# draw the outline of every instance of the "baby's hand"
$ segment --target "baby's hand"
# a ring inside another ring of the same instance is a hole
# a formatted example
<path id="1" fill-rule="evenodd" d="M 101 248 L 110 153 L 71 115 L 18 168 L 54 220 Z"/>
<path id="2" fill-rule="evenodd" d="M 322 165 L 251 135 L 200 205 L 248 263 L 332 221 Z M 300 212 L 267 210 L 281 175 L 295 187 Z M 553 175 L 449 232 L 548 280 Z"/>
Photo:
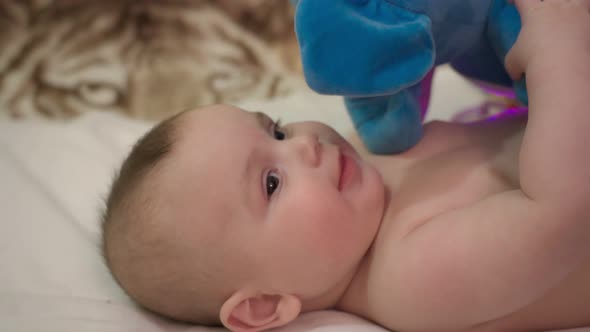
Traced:
<path id="1" fill-rule="evenodd" d="M 555 61 L 554 65 L 564 65 L 563 61 L 573 58 L 570 55 L 580 52 L 590 53 L 590 0 L 514 0 L 521 16 L 522 24 L 522 29 L 516 43 L 506 57 L 506 68 L 512 79 L 517 80 L 521 78 L 524 72 L 539 58 L 552 57 Z"/>

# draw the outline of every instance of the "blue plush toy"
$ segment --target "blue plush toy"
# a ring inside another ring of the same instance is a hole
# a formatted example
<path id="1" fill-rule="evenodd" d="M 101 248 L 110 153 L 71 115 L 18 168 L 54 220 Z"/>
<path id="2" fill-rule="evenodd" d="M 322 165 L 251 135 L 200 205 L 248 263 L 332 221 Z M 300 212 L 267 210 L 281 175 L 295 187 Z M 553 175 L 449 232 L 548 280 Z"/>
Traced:
<path id="1" fill-rule="evenodd" d="M 436 65 L 450 63 L 458 71 L 467 77 L 502 85 L 514 85 L 518 98 L 526 105 L 527 99 L 524 81 L 512 82 L 506 73 L 503 64 L 505 56 L 516 40 L 521 26 L 520 18 L 516 8 L 505 0 L 293 0 L 296 5 L 296 33 L 300 45 L 305 77 L 310 87 L 321 94 L 344 95 L 347 109 L 363 141 L 370 151 L 381 154 L 401 152 L 410 148 L 419 140 L 422 134 L 420 95 L 426 87 L 422 83 L 423 79 Z"/>

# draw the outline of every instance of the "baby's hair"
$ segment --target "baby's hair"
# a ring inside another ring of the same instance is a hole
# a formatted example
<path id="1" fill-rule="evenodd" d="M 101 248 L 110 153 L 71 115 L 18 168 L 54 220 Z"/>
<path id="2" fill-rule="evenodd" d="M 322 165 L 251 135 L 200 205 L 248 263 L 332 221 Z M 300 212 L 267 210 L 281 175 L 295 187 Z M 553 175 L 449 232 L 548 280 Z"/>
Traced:
<path id="1" fill-rule="evenodd" d="M 126 198 L 136 189 L 139 184 L 154 167 L 170 153 L 173 144 L 176 126 L 175 121 L 183 113 L 179 113 L 155 126 L 136 142 L 131 151 L 123 163 L 120 169 L 115 175 L 109 194 L 105 202 L 105 208 L 102 217 L 102 252 L 106 265 L 110 267 L 109 255 L 108 254 L 106 237 L 109 229 L 113 221 L 113 216 L 116 210 L 125 203 Z"/>
<path id="2" fill-rule="evenodd" d="M 209 325 L 220 325 L 218 314 L 222 301 L 216 297 L 218 290 L 210 281 L 216 279 L 209 274 L 218 269 L 210 262 L 201 262 L 204 270 L 199 276 L 190 276 L 191 280 L 200 280 L 205 289 L 200 290 L 179 288 L 186 275 L 171 264 L 177 259 L 171 259 L 166 251 L 172 245 L 159 233 L 158 218 L 158 200 L 153 197 L 157 195 L 149 186 L 150 181 L 162 168 L 163 162 L 170 154 L 180 135 L 181 127 L 179 119 L 185 112 L 181 112 L 157 125 L 139 139 L 115 176 L 110 192 L 105 202 L 105 208 L 102 218 L 102 240 L 101 249 L 105 264 L 121 288 L 143 308 L 172 320 Z M 190 303 L 179 311 L 168 306 L 173 299 L 182 299 L 186 301 L 173 301 Z M 139 268 L 139 274 L 148 276 L 149 281 L 142 277 L 131 281 L 122 274 L 137 274 Z M 157 272 L 152 269 L 153 264 L 158 264 Z M 165 299 L 159 297 L 164 293 Z"/>

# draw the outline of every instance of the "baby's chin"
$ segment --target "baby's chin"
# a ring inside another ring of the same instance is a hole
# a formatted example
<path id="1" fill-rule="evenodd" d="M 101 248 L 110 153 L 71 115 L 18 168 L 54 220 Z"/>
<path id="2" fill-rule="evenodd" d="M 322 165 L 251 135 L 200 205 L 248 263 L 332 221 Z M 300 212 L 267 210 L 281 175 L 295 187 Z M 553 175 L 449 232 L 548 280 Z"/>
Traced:
<path id="1" fill-rule="evenodd" d="M 363 161 L 369 169 L 370 176 L 372 177 L 373 197 L 369 198 L 369 202 L 372 202 L 372 206 L 370 210 L 374 211 L 375 214 L 373 219 L 375 223 L 375 230 L 373 240 L 376 236 L 379 228 L 381 224 L 391 197 L 391 191 L 389 187 L 385 182 L 383 175 L 380 169 L 373 164 L 370 160 L 364 159 Z"/>

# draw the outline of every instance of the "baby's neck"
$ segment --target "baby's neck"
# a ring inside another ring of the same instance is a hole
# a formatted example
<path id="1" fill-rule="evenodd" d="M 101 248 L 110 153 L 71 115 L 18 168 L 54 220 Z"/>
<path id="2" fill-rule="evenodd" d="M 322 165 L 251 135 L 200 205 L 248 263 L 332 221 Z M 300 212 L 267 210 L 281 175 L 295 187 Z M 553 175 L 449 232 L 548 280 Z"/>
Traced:
<path id="1" fill-rule="evenodd" d="M 380 171 L 386 191 L 384 210 L 380 227 L 375 236 L 373 243 L 360 263 L 351 281 L 336 304 L 333 308 L 339 310 L 357 315 L 369 320 L 371 319 L 370 308 L 370 302 L 368 297 L 370 281 L 375 267 L 374 263 L 375 253 L 375 244 L 379 234 L 382 229 L 387 228 L 386 224 L 392 219 L 386 216 L 396 211 L 390 211 L 396 207 L 392 202 L 400 192 L 397 192 L 414 161 L 421 158 L 422 151 L 416 151 L 419 153 L 414 153 L 391 156 L 386 156 L 364 155 L 363 158 L 374 166 Z"/>
<path id="2" fill-rule="evenodd" d="M 357 277 L 359 269 L 361 268 L 357 268 L 351 273 L 347 276 L 339 283 L 326 292 L 314 298 L 305 300 L 302 304 L 302 312 L 309 312 L 314 311 L 334 309 L 338 309 L 338 305 L 344 296 L 347 294 L 350 287 L 354 282 Z M 359 267 L 362 266 L 362 261 L 359 265 Z"/>
<path id="3" fill-rule="evenodd" d="M 303 303 L 303 312 L 331 309 L 339 310 L 355 314 L 365 318 L 369 319 L 368 304 L 368 285 L 374 250 L 372 245 L 353 273 L 344 281 L 322 296 Z M 386 201 L 384 209 L 384 216 L 386 215 L 390 204 L 391 196 L 391 188 L 398 188 L 408 168 L 414 158 L 411 154 L 409 158 L 403 155 L 393 156 L 379 156 L 371 155 L 361 147 L 360 142 L 357 137 L 353 137 L 352 141 L 363 158 L 368 162 L 375 166 L 381 173 L 386 189 Z"/>
<path id="4" fill-rule="evenodd" d="M 368 288 L 372 257 L 372 247 L 362 261 L 358 268 L 354 277 L 338 301 L 333 307 L 333 309 L 339 310 L 357 315 L 370 320 L 369 309 Z"/>
<path id="5" fill-rule="evenodd" d="M 375 249 L 374 245 L 379 231 L 375 236 L 373 244 L 369 249 L 358 266 L 350 282 L 333 308 L 339 310 L 354 314 L 370 320 L 369 308 L 368 289 L 373 264 Z M 368 158 L 371 163 L 381 171 L 387 168 L 387 172 L 382 172 L 383 179 L 386 189 L 386 196 L 383 217 L 387 215 L 390 205 L 392 188 L 398 186 L 403 177 L 404 169 L 408 163 L 401 158 L 389 156 L 387 157 L 373 157 Z M 381 230 L 387 221 L 387 218 L 383 218 L 379 230 Z"/>

